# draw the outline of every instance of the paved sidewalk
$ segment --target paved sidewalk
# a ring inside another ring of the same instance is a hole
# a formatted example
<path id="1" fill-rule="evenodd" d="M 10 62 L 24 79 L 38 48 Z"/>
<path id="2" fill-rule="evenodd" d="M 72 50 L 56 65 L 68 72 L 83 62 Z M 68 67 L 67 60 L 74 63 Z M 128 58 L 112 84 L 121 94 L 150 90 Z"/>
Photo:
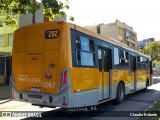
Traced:
<path id="1" fill-rule="evenodd" d="M 153 76 L 153 79 L 160 79 L 160 75 L 158 76 Z"/>
<path id="2" fill-rule="evenodd" d="M 11 90 L 11 86 L 0 86 L 0 100 L 9 99 L 11 99 L 12 94 Z"/>

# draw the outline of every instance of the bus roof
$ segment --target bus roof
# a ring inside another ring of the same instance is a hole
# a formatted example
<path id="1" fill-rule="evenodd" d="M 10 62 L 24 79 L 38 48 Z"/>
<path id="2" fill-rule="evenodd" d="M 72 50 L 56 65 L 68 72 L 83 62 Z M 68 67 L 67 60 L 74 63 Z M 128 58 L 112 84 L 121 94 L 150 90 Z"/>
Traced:
<path id="1" fill-rule="evenodd" d="M 89 35 L 99 39 L 107 42 L 121 47 L 126 49 L 130 51 L 132 51 L 140 55 L 148 58 L 151 59 L 151 57 L 143 54 L 139 52 L 138 51 L 133 49 L 122 43 L 116 40 L 111 38 L 107 38 L 97 33 L 91 31 L 83 27 L 79 26 L 78 25 L 63 21 L 54 21 L 50 22 L 42 22 L 34 24 L 30 24 L 30 25 L 23 26 L 16 30 L 15 32 L 21 29 L 25 28 L 29 28 L 34 26 L 38 26 L 43 25 L 41 26 L 46 25 L 48 25 L 52 23 L 58 24 L 62 23 L 61 24 L 65 23 L 69 25 L 70 27 L 71 28 L 72 28 L 79 31 L 83 33 L 87 33 Z"/>
<path id="2" fill-rule="evenodd" d="M 107 42 L 121 47 L 126 49 L 130 51 L 132 51 L 140 55 L 149 58 L 147 59 L 151 59 L 151 57 L 143 54 L 139 52 L 138 51 L 131 48 L 125 44 L 122 43 L 116 40 L 111 38 L 107 38 L 99 34 L 94 32 L 87 29 L 71 23 L 69 23 L 71 28 L 75 29 L 83 33 L 85 32 L 91 36 L 95 37 L 96 38 L 100 39 Z"/>

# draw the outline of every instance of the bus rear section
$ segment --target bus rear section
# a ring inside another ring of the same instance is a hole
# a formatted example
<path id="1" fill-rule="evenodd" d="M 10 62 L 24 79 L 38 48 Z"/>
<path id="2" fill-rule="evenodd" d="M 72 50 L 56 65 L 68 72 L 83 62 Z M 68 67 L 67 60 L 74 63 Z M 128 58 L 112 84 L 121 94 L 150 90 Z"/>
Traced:
<path id="1" fill-rule="evenodd" d="M 33 25 L 26 26 L 21 28 L 16 31 L 14 36 L 13 55 L 12 67 L 13 69 L 13 89 L 12 95 L 15 100 L 28 101 L 34 104 L 42 106 L 51 106 L 68 107 L 72 107 L 69 101 L 70 97 L 70 89 L 69 78 L 68 61 L 67 38 L 68 31 L 67 30 L 67 23 L 63 22 L 58 22 L 41 23 Z"/>

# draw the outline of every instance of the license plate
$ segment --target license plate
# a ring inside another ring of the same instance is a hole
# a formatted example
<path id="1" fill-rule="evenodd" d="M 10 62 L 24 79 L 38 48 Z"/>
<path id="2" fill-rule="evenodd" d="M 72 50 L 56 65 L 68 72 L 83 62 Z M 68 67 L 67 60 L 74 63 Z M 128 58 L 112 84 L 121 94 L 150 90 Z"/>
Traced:
<path id="1" fill-rule="evenodd" d="M 42 99 L 42 95 L 29 94 L 28 93 L 28 98 L 31 98 Z"/>
<path id="2" fill-rule="evenodd" d="M 28 95 L 28 100 L 31 102 L 35 102 L 42 103 L 42 95 L 29 94 Z"/>
<path id="3" fill-rule="evenodd" d="M 29 98 L 28 101 L 31 102 L 38 103 L 42 103 L 42 99 L 33 98 Z"/>
<path id="4" fill-rule="evenodd" d="M 32 86 L 31 91 L 36 92 L 40 92 L 40 88 L 33 87 Z"/>

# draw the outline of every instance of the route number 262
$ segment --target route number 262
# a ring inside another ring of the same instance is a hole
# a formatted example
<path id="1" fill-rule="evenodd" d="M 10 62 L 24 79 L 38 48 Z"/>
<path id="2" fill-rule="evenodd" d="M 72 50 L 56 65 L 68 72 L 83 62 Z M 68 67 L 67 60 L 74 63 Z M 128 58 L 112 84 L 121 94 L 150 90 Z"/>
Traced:
<path id="1" fill-rule="evenodd" d="M 46 30 L 45 33 L 45 37 L 46 39 L 57 38 L 59 37 L 59 29 L 54 29 L 50 30 Z"/>

